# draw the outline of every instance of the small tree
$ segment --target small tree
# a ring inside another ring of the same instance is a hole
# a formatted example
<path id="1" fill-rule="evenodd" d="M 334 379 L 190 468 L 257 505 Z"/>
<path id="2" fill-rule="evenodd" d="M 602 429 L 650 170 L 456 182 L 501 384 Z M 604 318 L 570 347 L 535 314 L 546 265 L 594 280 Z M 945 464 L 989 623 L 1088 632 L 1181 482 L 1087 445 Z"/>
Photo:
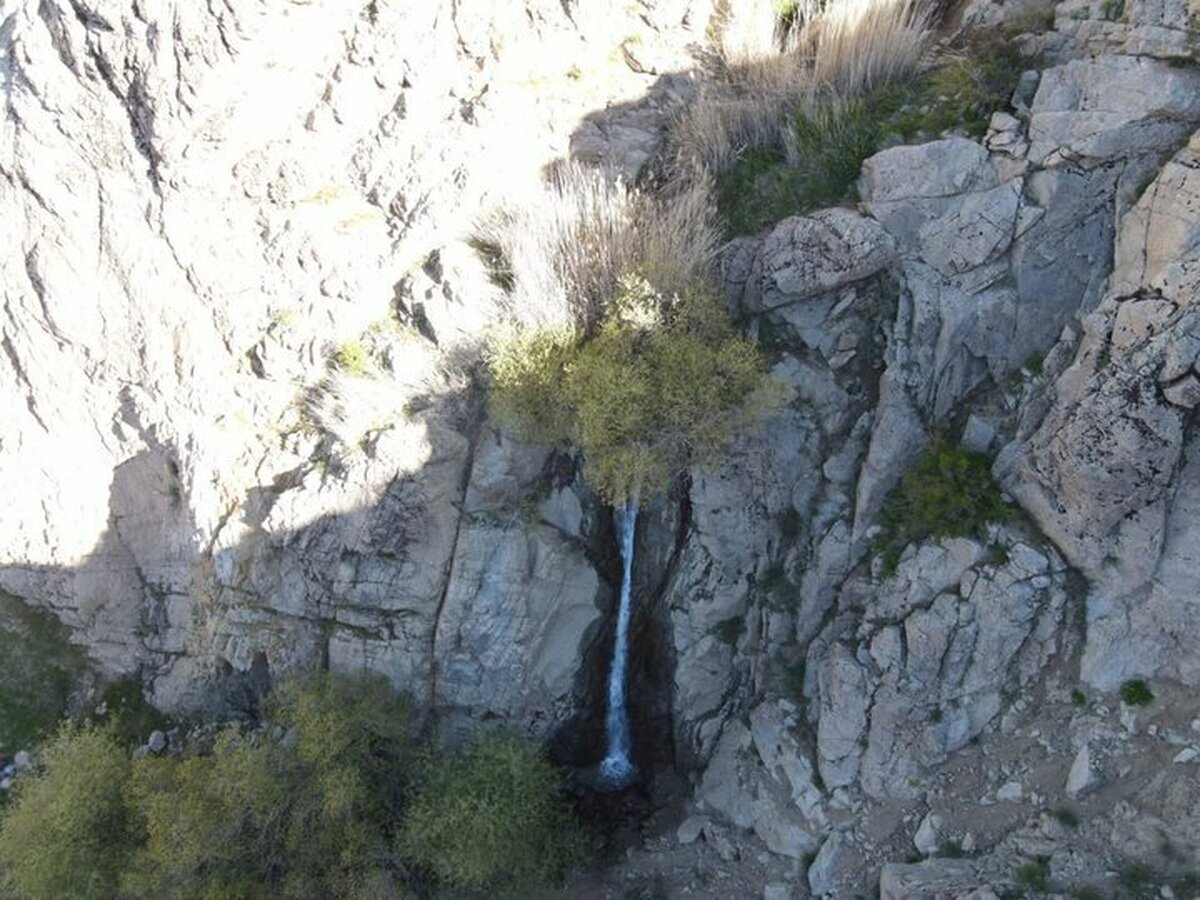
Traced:
<path id="1" fill-rule="evenodd" d="M 409 810 L 400 833 L 400 847 L 405 856 L 446 883 L 470 889 L 514 887 L 560 876 L 570 860 L 573 841 L 569 810 L 558 794 L 558 774 L 536 750 L 508 734 L 499 733 L 484 737 L 460 755 L 442 756 L 435 762 Z"/>
<path id="2" fill-rule="evenodd" d="M 497 343 L 490 356 L 494 416 L 529 440 L 576 445 L 583 453 L 586 476 L 605 499 L 614 504 L 662 490 L 692 462 L 707 462 L 724 450 L 739 428 L 779 398 L 759 350 L 735 331 L 716 297 L 700 286 L 684 295 L 663 295 L 642 275 L 626 275 L 595 335 L 586 340 L 571 328 L 527 332 Z"/>
<path id="3" fill-rule="evenodd" d="M 107 898 L 116 895 L 117 880 L 135 840 L 123 796 L 130 770 L 128 756 L 109 733 L 91 730 L 74 730 L 64 726 L 43 750 L 43 773 L 38 777 L 19 781 L 15 801 L 0 822 L 0 886 L 21 897 L 56 897 Z"/>

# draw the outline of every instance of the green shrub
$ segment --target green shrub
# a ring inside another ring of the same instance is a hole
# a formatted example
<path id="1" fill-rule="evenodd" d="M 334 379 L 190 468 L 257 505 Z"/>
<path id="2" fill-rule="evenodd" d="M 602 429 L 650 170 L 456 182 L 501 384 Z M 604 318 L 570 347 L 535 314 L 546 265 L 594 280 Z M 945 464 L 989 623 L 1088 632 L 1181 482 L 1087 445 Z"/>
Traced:
<path id="1" fill-rule="evenodd" d="M 1008 108 L 1020 75 L 1027 65 L 1013 41 L 1000 30 L 981 31 L 945 52 L 936 66 L 907 82 L 889 82 L 860 97 L 840 98 L 817 94 L 795 115 L 788 154 L 781 143 L 747 149 L 717 179 L 718 206 L 729 234 L 753 234 L 790 215 L 797 215 L 851 198 L 863 162 L 880 149 L 889 136 L 909 140 L 922 136 L 935 137 L 953 129 L 977 138 L 985 134 L 992 112 Z"/>
<path id="2" fill-rule="evenodd" d="M 905 472 L 897 486 L 885 501 L 880 514 L 881 533 L 876 547 L 884 554 L 885 568 L 893 571 L 903 549 L 911 543 L 923 540 L 973 534 L 980 537 L 986 523 L 1005 520 L 1012 515 L 1012 507 L 1004 501 L 991 473 L 990 462 L 987 457 L 937 438 L 918 462 Z"/>
<path id="3" fill-rule="evenodd" d="M 745 618 L 739 614 L 719 621 L 714 627 L 713 633 L 721 642 L 734 647 L 745 630 Z"/>
<path id="4" fill-rule="evenodd" d="M 114 896 L 118 879 L 134 840 L 123 794 L 131 766 L 126 752 L 109 733 L 92 730 L 74 730 L 65 727 L 43 748 L 43 775 L 18 781 L 15 799 L 0 821 L 0 896 L 6 888 L 19 897 L 44 898 L 56 897 L 105 898 Z"/>
<path id="5" fill-rule="evenodd" d="M 333 362 L 336 368 L 354 376 L 364 376 L 368 373 L 369 355 L 363 344 L 357 340 L 352 340 L 339 345 L 335 351 L 333 358 Z"/>
<path id="6" fill-rule="evenodd" d="M 1038 891 L 1045 891 L 1048 883 L 1049 870 L 1045 860 L 1033 860 L 1025 863 L 1020 866 L 1017 873 L 1017 878 L 1019 883 L 1031 889 Z"/>
<path id="7" fill-rule="evenodd" d="M 137 895 L 238 896 L 254 892 L 254 885 L 268 885 L 289 896 L 355 896 L 356 886 L 385 876 L 378 861 L 389 859 L 393 816 L 401 809 L 412 766 L 411 718 L 407 698 L 394 692 L 383 678 L 350 678 L 323 673 L 285 683 L 270 697 L 269 718 L 292 734 L 286 742 L 251 740 L 234 729 L 223 732 L 212 753 L 183 759 L 151 758 L 136 763 L 132 792 L 133 803 L 145 820 L 146 842 L 125 882 Z"/>
<path id="8" fill-rule="evenodd" d="M 977 32 L 961 46 L 950 51 L 939 64 L 915 82 L 909 93 L 910 108 L 919 110 L 918 114 L 902 114 L 897 118 L 898 130 L 907 137 L 919 132 L 937 135 L 947 130 L 960 128 L 974 138 L 985 134 L 992 112 L 1008 108 L 1021 73 L 1028 65 L 1017 49 L 1017 44 L 1000 31 Z"/>
<path id="9" fill-rule="evenodd" d="M 435 762 L 425 784 L 417 792 L 401 830 L 399 845 L 405 856 L 447 884 L 470 889 L 508 888 L 559 877 L 569 862 L 573 837 L 568 810 L 558 795 L 558 774 L 543 757 L 513 736 L 499 733 L 484 737 L 460 755 L 443 755 Z"/>
<path id="10" fill-rule="evenodd" d="M 839 103 L 819 103 L 810 110 L 797 113 L 793 126 L 794 162 L 790 162 L 780 145 L 746 151 L 717 181 L 718 205 L 725 219 L 727 231 L 732 234 L 752 234 L 786 217 L 838 203 L 850 194 L 865 159 L 876 151 L 885 132 L 887 120 L 877 98 L 895 91 L 889 87 L 871 98 L 860 98 Z"/>
<path id="11" fill-rule="evenodd" d="M 97 715 L 108 727 L 113 735 L 123 746 L 134 747 L 145 742 L 153 730 L 167 731 L 173 726 L 175 722 L 157 710 L 146 700 L 140 683 L 135 679 L 123 679 L 111 683 L 102 691 L 100 708 L 104 709 L 104 716 Z"/>
<path id="12" fill-rule="evenodd" d="M 1122 702 L 1128 706 L 1141 707 L 1149 706 L 1155 698 L 1153 693 L 1145 681 L 1138 679 L 1124 681 L 1120 688 L 1120 697 Z"/>
<path id="13" fill-rule="evenodd" d="M 289 862 L 285 854 L 289 807 L 297 791 L 307 790 L 289 754 L 273 743 L 252 744 L 234 728 L 221 733 L 211 754 L 178 760 L 170 757 L 141 759 L 136 765 L 130 791 L 131 802 L 144 822 L 145 840 L 124 880 L 125 889 L 137 896 L 230 897 L 251 895 L 257 886 L 278 884 L 278 874 L 287 870 Z"/>
<path id="14" fill-rule="evenodd" d="M 488 359 L 492 382 L 492 412 L 498 420 L 528 439 L 551 443 L 571 443 L 583 452 L 586 477 L 606 500 L 615 503 L 665 489 L 690 463 L 711 461 L 730 441 L 741 424 L 774 401 L 763 359 L 753 346 L 734 331 L 716 297 L 700 289 L 686 298 L 661 296 L 643 276 L 626 276 L 596 334 L 584 342 L 573 331 L 545 330 L 521 333 L 494 346 Z"/>
<path id="15" fill-rule="evenodd" d="M 68 643 L 64 629 L 52 615 L 29 607 L 16 598 L 0 593 L 0 755 L 10 755 L 20 749 L 28 749 L 53 732 L 60 716 L 64 713 L 72 687 L 84 667 L 82 654 Z"/>
<path id="16" fill-rule="evenodd" d="M 1119 875 L 1119 881 L 1122 886 L 1132 892 L 1136 893 L 1149 886 L 1155 875 L 1154 870 L 1146 862 L 1139 862 L 1130 863 L 1123 867 Z"/>

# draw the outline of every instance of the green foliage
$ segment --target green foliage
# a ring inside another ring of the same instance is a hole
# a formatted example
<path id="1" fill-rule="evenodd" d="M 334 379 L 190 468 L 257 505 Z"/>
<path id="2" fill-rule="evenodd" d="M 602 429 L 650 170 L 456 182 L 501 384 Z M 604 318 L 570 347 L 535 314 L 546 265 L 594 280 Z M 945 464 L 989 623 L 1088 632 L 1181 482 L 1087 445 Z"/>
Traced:
<path id="1" fill-rule="evenodd" d="M 1020 866 L 1017 872 L 1017 878 L 1020 884 L 1037 891 L 1045 891 L 1047 887 L 1049 872 L 1046 862 L 1040 859 L 1026 862 Z"/>
<path id="2" fill-rule="evenodd" d="M 411 725 L 407 699 L 394 693 L 383 678 L 346 678 L 323 673 L 284 684 L 271 699 L 270 720 L 288 729 L 288 741 L 252 741 L 233 728 L 222 733 L 212 753 L 179 761 L 167 758 L 141 760 L 134 770 L 133 797 L 146 822 L 146 843 L 126 884 L 137 895 L 241 896 L 257 884 L 273 885 L 286 896 L 353 896 L 361 881 L 385 877 L 377 861 L 390 859 L 390 821 L 403 802 L 411 760 Z"/>
<path id="3" fill-rule="evenodd" d="M 118 742 L 127 747 L 135 747 L 145 742 L 153 730 L 167 731 L 176 723 L 150 705 L 146 700 L 140 684 L 136 679 L 123 679 L 111 683 L 102 691 L 100 708 L 105 710 L 103 717 L 97 716 L 105 722 Z"/>
<path id="4" fill-rule="evenodd" d="M 773 401 L 763 359 L 750 343 L 735 332 L 716 297 L 699 289 L 687 298 L 662 296 L 641 276 L 626 276 L 596 334 L 584 342 L 573 330 L 542 330 L 520 333 L 495 345 L 490 354 L 493 415 L 525 438 L 547 443 L 570 443 L 582 450 L 587 478 L 606 500 L 613 503 L 662 490 L 692 462 L 710 462 L 729 442 L 741 424 Z"/>
<path id="5" fill-rule="evenodd" d="M 130 799 L 145 823 L 145 842 L 123 880 L 126 890 L 135 896 L 232 897 L 249 895 L 256 885 L 277 884 L 279 872 L 287 870 L 286 841 L 289 808 L 296 792 L 305 790 L 291 754 L 268 742 L 254 746 L 234 728 L 221 733 L 211 754 L 178 760 L 170 757 L 140 759 L 131 782 Z"/>
<path id="6" fill-rule="evenodd" d="M 122 794 L 131 771 L 127 754 L 110 734 L 97 731 L 74 731 L 64 727 L 42 750 L 44 773 L 41 778 L 19 780 L 15 800 L 0 822 L 0 895 L 5 887 L 17 896 L 34 898 L 53 897 L 106 898 L 114 896 L 117 882 L 133 842 L 130 819 Z"/>
<path id="7" fill-rule="evenodd" d="M 880 513 L 881 533 L 876 546 L 884 555 L 886 569 L 893 570 L 904 547 L 917 541 L 970 534 L 981 535 L 986 523 L 1005 520 L 1013 514 L 1012 507 L 1004 501 L 991 474 L 990 463 L 987 457 L 937 438 L 918 462 L 905 472 L 898 485 L 887 498 Z"/>
<path id="8" fill-rule="evenodd" d="M 1086 695 L 1079 689 L 1073 689 L 1071 692 L 1071 701 L 1074 706 L 1078 707 L 1082 707 L 1086 705 Z"/>
<path id="9" fill-rule="evenodd" d="M 1000 30 L 980 31 L 945 53 L 937 65 L 908 82 L 885 84 L 864 96 L 851 98 L 818 97 L 796 114 L 789 155 L 782 144 L 748 149 L 717 181 L 718 206 L 730 234 L 753 234 L 783 218 L 841 202 L 852 195 L 863 161 L 880 149 L 888 138 L 908 140 L 936 137 L 951 129 L 980 138 L 986 131 L 992 112 L 1008 108 L 1020 74 L 1027 67 L 1014 42 Z"/>
<path id="10" fill-rule="evenodd" d="M 1013 41 L 1000 31 L 985 31 L 976 33 L 961 46 L 947 54 L 940 63 L 917 81 L 912 88 L 912 104 L 920 113 L 915 116 L 900 117 L 898 130 L 907 137 L 919 131 L 936 136 L 947 130 L 961 128 L 968 136 L 981 137 L 986 131 L 992 112 L 1007 108 L 1021 73 L 1028 66 Z"/>
<path id="11" fill-rule="evenodd" d="M 573 838 L 568 810 L 558 795 L 558 773 L 543 757 L 509 734 L 497 733 L 482 738 L 460 755 L 440 756 L 414 799 L 401 830 L 399 845 L 405 855 L 447 884 L 470 889 L 510 888 L 560 876 L 570 860 Z"/>
<path id="12" fill-rule="evenodd" d="M 1122 886 L 1130 891 L 1136 893 L 1150 885 L 1154 877 L 1154 871 L 1147 863 L 1138 861 L 1128 864 L 1123 867 L 1119 875 L 1119 881 Z"/>
<path id="13" fill-rule="evenodd" d="M 577 353 L 579 342 L 574 329 L 545 329 L 518 332 L 494 343 L 490 350 L 488 364 L 494 387 L 490 400 L 493 415 L 500 421 L 513 427 L 527 439 L 546 444 L 564 444 L 570 440 L 571 409 L 564 401 L 562 393 L 569 365 Z"/>
<path id="14" fill-rule="evenodd" d="M 745 630 L 745 620 L 743 616 L 736 615 L 718 622 L 714 627 L 714 634 L 721 642 L 734 647 Z"/>
<path id="15" fill-rule="evenodd" d="M 1125 0 L 1103 0 L 1101 7 L 1101 18 L 1108 21 L 1118 21 L 1123 18 L 1125 11 Z"/>
<path id="16" fill-rule="evenodd" d="M 265 727 L 247 734 L 232 726 L 220 733 L 211 748 L 130 761 L 113 728 L 62 731 L 44 750 L 44 773 L 18 781 L 16 798 L 0 822 L 0 896 L 230 898 L 269 896 L 304 898 L 406 897 L 425 888 L 414 873 L 420 867 L 446 881 L 479 887 L 530 882 L 559 872 L 571 832 L 567 810 L 557 797 L 557 774 L 535 751 L 508 737 L 486 739 L 461 758 L 444 756 L 427 765 L 417 747 L 408 702 L 380 678 L 348 678 L 323 674 L 284 684 L 271 698 Z M 409 814 L 410 800 L 425 767 L 430 774 Z M 462 835 L 460 842 L 438 836 Z"/>
<path id="17" fill-rule="evenodd" d="M 747 151 L 717 182 L 718 204 L 731 234 L 752 234 L 786 217 L 840 202 L 849 194 L 865 159 L 877 150 L 885 132 L 886 122 L 874 98 L 859 98 L 843 102 L 819 104 L 811 111 L 798 112 L 794 124 L 795 162 L 790 162 L 780 146 Z"/>
<path id="18" fill-rule="evenodd" d="M 368 374 L 369 358 L 368 352 L 362 343 L 357 340 L 351 340 L 339 345 L 335 351 L 333 358 L 333 362 L 336 368 L 348 374 L 361 377 Z"/>
<path id="19" fill-rule="evenodd" d="M 1078 815 L 1071 809 L 1064 807 L 1060 807 L 1053 810 L 1052 815 L 1062 824 L 1068 827 L 1075 828 L 1079 826 L 1080 822 Z"/>
<path id="20" fill-rule="evenodd" d="M 1121 700 L 1126 706 L 1141 707 L 1149 706 L 1155 698 L 1153 693 L 1145 681 L 1138 679 L 1124 681 L 1119 690 Z"/>
<path id="21" fill-rule="evenodd" d="M 0 755 L 31 747 L 38 741 L 53 731 L 56 723 L 65 710 L 72 687 L 83 668 L 83 656 L 70 645 L 62 628 L 53 616 L 27 606 L 17 599 L 0 592 Z"/>

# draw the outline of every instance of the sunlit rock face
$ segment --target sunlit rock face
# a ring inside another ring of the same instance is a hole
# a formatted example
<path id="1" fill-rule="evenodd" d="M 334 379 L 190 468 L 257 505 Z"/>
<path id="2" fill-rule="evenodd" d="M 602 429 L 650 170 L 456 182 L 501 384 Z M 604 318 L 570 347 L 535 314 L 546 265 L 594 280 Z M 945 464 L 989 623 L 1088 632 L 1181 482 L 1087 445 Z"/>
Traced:
<path id="1" fill-rule="evenodd" d="M 502 296 L 466 243 L 475 220 L 541 177 L 543 167 L 571 151 L 632 177 L 656 148 L 666 116 L 691 91 L 688 70 L 687 44 L 703 34 L 711 11 L 703 1 L 579 9 L 555 2 L 490 3 L 467 12 L 454 2 L 260 2 L 154 10 L 133 2 L 22 2 L 0 12 L 0 78 L 7 112 L 0 129 L 0 221 L 5 222 L 0 410 L 5 421 L 0 479 L 0 586 L 55 611 L 106 672 L 142 674 L 160 704 L 179 709 L 219 705 L 257 656 L 275 673 L 318 665 L 378 672 L 456 717 L 498 716 L 542 733 L 575 706 L 575 665 L 597 633 L 610 590 L 587 558 L 595 503 L 569 469 L 487 430 L 472 371 L 475 348 L 502 310 Z M 346 347 L 363 350 L 362 369 L 330 363 Z"/>

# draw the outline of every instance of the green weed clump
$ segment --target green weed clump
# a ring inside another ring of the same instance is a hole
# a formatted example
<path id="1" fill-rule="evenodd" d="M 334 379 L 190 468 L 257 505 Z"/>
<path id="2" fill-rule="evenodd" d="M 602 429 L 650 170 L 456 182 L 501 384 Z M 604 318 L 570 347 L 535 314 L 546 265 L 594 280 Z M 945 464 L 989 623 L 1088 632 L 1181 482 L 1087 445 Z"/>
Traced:
<path id="1" fill-rule="evenodd" d="M 771 385 L 758 349 L 735 331 L 717 297 L 701 288 L 686 296 L 663 296 L 642 276 L 627 274 L 595 334 L 586 339 L 576 328 L 526 330 L 499 342 L 491 349 L 492 411 L 498 421 L 530 440 L 574 446 L 582 451 L 586 477 L 607 501 L 615 503 L 664 490 L 690 463 L 711 461 L 729 442 L 742 424 L 771 402 Z"/>
<path id="2" fill-rule="evenodd" d="M 72 688 L 84 667 L 83 654 L 69 644 L 64 630 L 51 614 L 28 607 L 16 598 L 0 593 L 0 757 L 26 749 L 53 732 L 67 705 Z"/>
<path id="3" fill-rule="evenodd" d="M 932 139 L 952 130 L 977 138 L 985 134 L 992 112 L 1007 108 L 1020 75 L 1027 65 L 1014 44 L 1002 31 L 982 32 L 946 52 L 936 66 L 906 82 L 894 81 L 878 85 L 864 95 L 853 97 L 813 95 L 796 114 L 786 141 L 754 147 L 743 152 L 717 179 L 718 206 L 730 234 L 752 234 L 781 219 L 853 198 L 853 190 L 863 162 L 890 140 Z"/>
<path id="4" fill-rule="evenodd" d="M 339 345 L 334 352 L 333 361 L 336 368 L 348 374 L 361 377 L 368 373 L 369 355 L 363 344 L 357 340 L 352 340 Z"/>
<path id="5" fill-rule="evenodd" d="M 893 571 L 904 548 L 913 542 L 964 535 L 982 535 L 987 523 L 1007 520 L 1013 513 L 1013 507 L 1004 500 L 991 474 L 990 460 L 984 455 L 972 452 L 939 438 L 903 476 L 884 504 L 880 514 L 881 533 L 876 548 L 884 555 L 885 569 Z"/>
<path id="6" fill-rule="evenodd" d="M 796 115 L 791 138 L 794 162 L 780 145 L 749 151 L 717 180 L 718 204 L 725 217 L 727 228 L 734 234 L 753 233 L 787 216 L 840 202 L 851 190 L 859 174 L 863 161 L 877 150 L 883 135 L 885 120 L 869 99 L 857 99 L 829 105 L 822 104 Z"/>
<path id="7" fill-rule="evenodd" d="M 1119 693 L 1122 702 L 1128 706 L 1139 707 L 1149 706 L 1155 699 L 1153 693 L 1145 681 L 1140 679 L 1126 680 L 1121 686 Z"/>
<path id="8" fill-rule="evenodd" d="M 565 872 L 574 851 L 569 820 L 562 804 L 554 797 L 559 777 L 553 767 L 516 738 L 499 732 L 481 740 L 461 754 L 442 757 L 434 766 L 409 808 L 398 840 L 402 852 L 420 866 L 426 867 L 442 882 L 474 890 L 502 886 L 508 889 L 555 879 Z"/>
<path id="9" fill-rule="evenodd" d="M 269 700 L 267 729 L 247 733 L 230 726 L 209 747 L 133 761 L 113 729 L 64 729 L 43 749 L 40 775 L 19 779 L 14 801 L 0 815 L 0 897 L 412 897 L 443 889 L 504 890 L 557 875 L 574 832 L 570 815 L 559 795 L 558 776 L 536 749 L 504 734 L 484 737 L 462 756 L 439 756 L 416 740 L 408 702 L 380 678 L 348 678 L 324 674 L 285 684 Z"/>

